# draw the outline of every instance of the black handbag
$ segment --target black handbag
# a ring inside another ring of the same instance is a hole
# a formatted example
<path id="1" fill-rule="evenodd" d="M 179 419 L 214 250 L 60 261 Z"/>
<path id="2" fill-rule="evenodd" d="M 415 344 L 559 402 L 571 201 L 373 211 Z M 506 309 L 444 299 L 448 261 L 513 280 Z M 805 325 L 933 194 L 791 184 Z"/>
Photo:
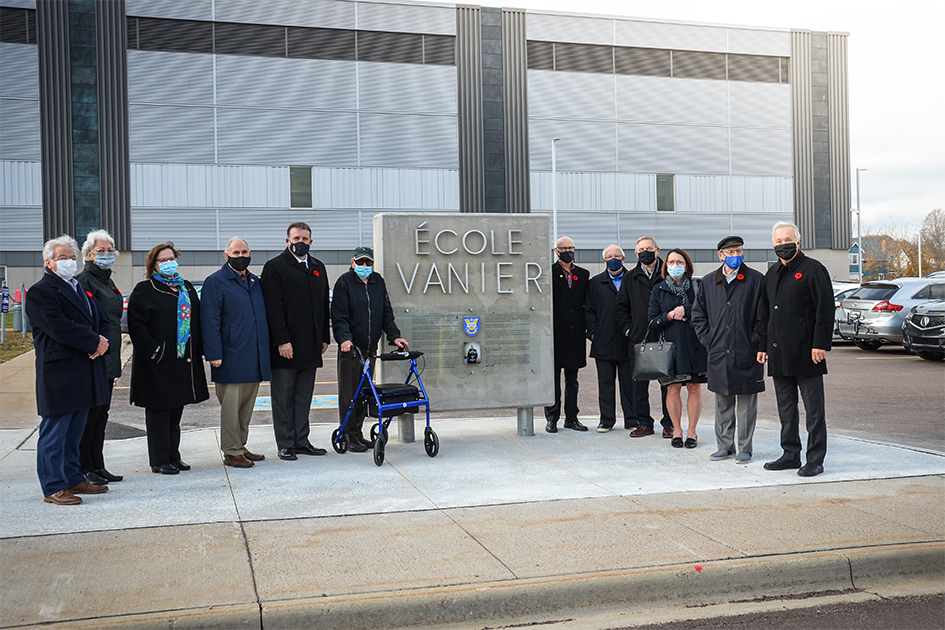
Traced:
<path id="1" fill-rule="evenodd" d="M 675 344 L 666 340 L 661 332 L 658 342 L 643 342 L 633 346 L 634 361 L 633 368 L 633 379 L 643 381 L 666 379 L 675 377 Z"/>

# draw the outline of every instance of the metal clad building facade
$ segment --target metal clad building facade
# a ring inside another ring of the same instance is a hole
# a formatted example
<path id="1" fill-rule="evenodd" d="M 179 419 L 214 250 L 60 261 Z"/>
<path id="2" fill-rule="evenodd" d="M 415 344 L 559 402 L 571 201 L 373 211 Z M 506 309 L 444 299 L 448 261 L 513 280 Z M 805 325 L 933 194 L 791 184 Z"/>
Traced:
<path id="1" fill-rule="evenodd" d="M 750 260 L 766 261 L 771 225 L 777 220 L 797 220 L 807 248 L 849 248 L 849 147 L 845 35 L 557 14 L 448 4 L 332 0 L 69 0 L 0 0 L 0 266 L 34 266 L 44 238 L 57 235 L 67 224 L 86 225 L 89 199 L 102 199 L 97 223 L 117 235 L 122 249 L 141 253 L 167 238 L 210 263 L 232 234 L 247 234 L 256 250 L 280 250 L 286 224 L 299 219 L 312 225 L 318 253 L 329 263 L 344 263 L 352 246 L 372 240 L 372 216 L 378 212 L 551 212 L 551 138 L 557 142 L 557 201 L 559 233 L 572 235 L 589 258 L 613 240 L 627 247 L 644 232 L 710 262 L 718 236 L 735 230 L 747 238 Z M 80 78 L 98 86 L 90 99 L 62 54 L 80 40 L 61 25 L 74 13 L 96 17 L 97 56 Z M 98 154 L 79 159 L 70 142 L 99 144 Z M 124 7 L 125 20 L 115 19 L 116 6 Z M 60 61 L 42 64 L 52 50 Z"/>

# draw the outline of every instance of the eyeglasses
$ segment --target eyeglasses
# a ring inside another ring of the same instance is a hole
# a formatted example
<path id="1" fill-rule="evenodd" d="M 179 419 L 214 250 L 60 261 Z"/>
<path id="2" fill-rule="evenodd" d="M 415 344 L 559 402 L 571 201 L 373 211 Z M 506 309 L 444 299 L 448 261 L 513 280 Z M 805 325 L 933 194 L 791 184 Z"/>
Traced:
<path id="1" fill-rule="evenodd" d="M 167 262 L 175 261 L 177 257 L 171 257 L 167 258 L 159 258 L 155 261 L 159 264 L 161 264 Z"/>
<path id="2" fill-rule="evenodd" d="M 360 259 L 355 261 L 355 264 L 359 266 L 370 266 L 373 264 L 373 260 L 369 259 Z"/>
<path id="3" fill-rule="evenodd" d="M 739 256 L 744 254 L 743 248 L 734 248 L 730 249 L 722 250 L 722 254 L 725 256 Z"/>
<path id="4" fill-rule="evenodd" d="M 559 247 L 555 249 L 559 252 L 575 252 L 575 247 Z"/>
<path id="5" fill-rule="evenodd" d="M 98 249 L 92 250 L 92 253 L 97 254 L 112 254 L 116 252 L 113 248 L 104 249 L 100 248 Z"/>

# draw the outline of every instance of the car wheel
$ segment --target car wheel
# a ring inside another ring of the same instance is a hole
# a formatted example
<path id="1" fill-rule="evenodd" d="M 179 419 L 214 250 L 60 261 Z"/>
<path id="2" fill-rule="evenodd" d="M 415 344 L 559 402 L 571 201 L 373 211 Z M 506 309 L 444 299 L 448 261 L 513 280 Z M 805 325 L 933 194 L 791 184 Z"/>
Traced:
<path id="1" fill-rule="evenodd" d="M 882 344 L 880 341 L 868 340 L 860 340 L 858 339 L 853 341 L 857 347 L 863 350 L 871 351 L 875 351 L 879 349 Z"/>
<path id="2" fill-rule="evenodd" d="M 919 357 L 929 361 L 941 361 L 945 360 L 945 352 L 925 351 L 918 351 L 917 353 Z"/>

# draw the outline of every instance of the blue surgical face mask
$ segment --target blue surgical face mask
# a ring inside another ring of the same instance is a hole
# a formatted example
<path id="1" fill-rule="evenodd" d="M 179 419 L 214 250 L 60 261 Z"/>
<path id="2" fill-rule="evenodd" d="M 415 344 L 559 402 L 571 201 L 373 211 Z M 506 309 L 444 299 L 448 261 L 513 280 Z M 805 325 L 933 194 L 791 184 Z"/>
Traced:
<path id="1" fill-rule="evenodd" d="M 116 260 L 116 254 L 112 253 L 101 253 L 95 254 L 94 261 L 95 265 L 104 270 L 109 270 Z"/>
<path id="2" fill-rule="evenodd" d="M 365 266 L 357 265 L 355 267 L 355 271 L 359 278 L 364 279 L 368 278 L 372 274 L 373 270 L 373 266 Z"/>
<path id="3" fill-rule="evenodd" d="M 174 276 L 178 268 L 178 261 L 166 261 L 158 265 L 158 271 L 162 276 L 170 278 L 170 277 Z"/>
<path id="4" fill-rule="evenodd" d="M 738 256 L 725 256 L 724 262 L 730 269 L 734 269 L 736 270 L 741 266 L 744 259 L 744 255 L 740 255 Z"/>
<path id="5" fill-rule="evenodd" d="M 671 264 L 667 264 L 667 272 L 672 278 L 677 279 L 684 275 L 686 269 L 685 265 Z"/>
<path id="6" fill-rule="evenodd" d="M 609 271 L 615 272 L 620 270 L 623 266 L 623 261 L 619 258 L 613 258 L 605 262 Z"/>

